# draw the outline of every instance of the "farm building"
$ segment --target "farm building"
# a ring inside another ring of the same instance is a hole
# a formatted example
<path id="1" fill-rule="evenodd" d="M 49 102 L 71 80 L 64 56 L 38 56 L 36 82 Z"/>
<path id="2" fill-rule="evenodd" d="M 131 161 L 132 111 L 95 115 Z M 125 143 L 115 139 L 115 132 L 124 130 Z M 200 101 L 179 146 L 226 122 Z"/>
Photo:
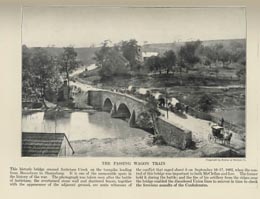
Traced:
<path id="1" fill-rule="evenodd" d="M 145 88 L 139 88 L 137 91 L 139 94 L 144 95 L 148 94 L 150 91 L 149 89 Z"/>
<path id="2" fill-rule="evenodd" d="M 67 138 L 65 134 L 63 133 L 39 133 L 27 132 L 23 132 L 22 135 L 22 156 L 25 157 L 25 156 L 30 157 L 28 156 L 41 157 L 43 156 L 48 157 L 60 157 L 69 156 L 73 155 L 74 151 Z"/>
<path id="3" fill-rule="evenodd" d="M 154 56 L 158 56 L 160 54 L 157 52 L 142 52 L 142 56 L 143 60 L 144 61 L 150 57 Z"/>

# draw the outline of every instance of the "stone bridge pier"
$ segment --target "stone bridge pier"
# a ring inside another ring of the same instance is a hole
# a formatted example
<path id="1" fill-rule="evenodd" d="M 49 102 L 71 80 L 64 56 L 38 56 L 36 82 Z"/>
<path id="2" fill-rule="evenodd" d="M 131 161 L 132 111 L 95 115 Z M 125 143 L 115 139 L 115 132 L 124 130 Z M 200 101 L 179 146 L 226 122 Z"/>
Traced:
<path id="1" fill-rule="evenodd" d="M 121 118 L 129 121 L 128 122 L 130 127 L 135 127 L 136 125 L 136 119 L 140 113 L 144 112 L 145 110 L 144 106 L 146 102 L 129 95 L 105 90 L 94 90 L 92 91 L 88 91 L 88 104 L 92 106 L 96 109 L 108 112 L 110 113 L 111 117 L 116 118 Z"/>

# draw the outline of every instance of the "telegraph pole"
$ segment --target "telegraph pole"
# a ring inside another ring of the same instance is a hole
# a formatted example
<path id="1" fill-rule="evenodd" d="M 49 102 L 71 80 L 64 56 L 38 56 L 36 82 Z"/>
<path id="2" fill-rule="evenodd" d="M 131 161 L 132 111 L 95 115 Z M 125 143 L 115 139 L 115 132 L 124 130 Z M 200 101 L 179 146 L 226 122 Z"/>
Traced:
<path id="1" fill-rule="evenodd" d="M 167 92 L 167 88 L 165 86 L 165 97 L 166 101 L 165 99 L 166 103 L 166 108 L 167 118 L 168 120 L 168 99 Z"/>

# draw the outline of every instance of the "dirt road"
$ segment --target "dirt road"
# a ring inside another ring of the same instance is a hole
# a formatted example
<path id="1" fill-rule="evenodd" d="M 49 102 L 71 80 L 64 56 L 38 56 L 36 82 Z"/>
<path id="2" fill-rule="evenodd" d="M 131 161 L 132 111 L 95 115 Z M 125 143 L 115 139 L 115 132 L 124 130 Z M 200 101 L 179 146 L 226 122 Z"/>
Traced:
<path id="1" fill-rule="evenodd" d="M 182 116 L 169 111 L 168 114 L 168 120 L 172 123 L 185 129 L 192 131 L 193 140 L 195 141 L 198 147 L 207 144 L 212 144 L 212 143 L 208 141 L 208 136 L 211 131 L 211 126 L 216 123 L 214 123 L 209 121 L 196 118 L 187 114 L 185 114 Z M 245 146 L 245 143 L 242 138 L 243 136 L 236 134 L 238 133 L 232 132 L 233 134 L 230 145 L 226 147 L 231 148 L 237 150 L 244 150 Z M 166 119 L 167 115 L 166 111 L 162 110 L 160 110 L 162 114 L 163 114 Z"/>

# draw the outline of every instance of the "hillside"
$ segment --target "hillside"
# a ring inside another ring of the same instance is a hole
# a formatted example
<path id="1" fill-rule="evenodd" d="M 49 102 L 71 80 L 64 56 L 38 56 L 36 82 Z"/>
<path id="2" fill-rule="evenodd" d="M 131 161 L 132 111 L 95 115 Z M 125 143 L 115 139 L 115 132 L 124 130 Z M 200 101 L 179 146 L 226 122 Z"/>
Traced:
<path id="1" fill-rule="evenodd" d="M 161 43 L 147 44 L 142 46 L 142 51 L 145 52 L 157 52 L 161 54 L 168 50 L 172 50 L 176 52 L 186 43 L 184 42 L 176 42 L 174 43 Z M 78 54 L 78 58 L 82 61 L 84 65 L 89 65 L 95 63 L 95 61 L 93 58 L 95 54 L 95 52 L 99 50 L 101 48 L 99 47 L 83 47 L 79 48 L 75 48 L 75 50 Z M 242 44 L 244 48 L 245 46 L 246 48 L 246 40 L 244 39 L 235 39 L 231 40 L 216 40 L 202 41 L 202 45 L 207 46 L 211 46 L 217 44 L 222 44 L 226 50 L 230 50 L 231 46 L 236 44 L 237 43 Z M 58 56 L 63 52 L 63 48 L 57 47 L 43 47 L 53 56 Z"/>
<path id="2" fill-rule="evenodd" d="M 76 51 L 78 55 L 78 59 L 82 61 L 84 65 L 90 65 L 96 62 L 95 61 L 93 58 L 95 54 L 95 52 L 99 50 L 101 48 L 97 47 L 95 48 L 91 47 L 88 47 L 84 48 L 75 48 L 75 52 Z M 54 56 L 58 56 L 63 52 L 63 48 L 59 47 L 43 47 L 50 55 Z M 33 50 L 35 48 L 33 47 L 29 49 Z"/>
<path id="3" fill-rule="evenodd" d="M 101 48 L 99 47 L 92 47 L 90 48 L 77 48 L 74 50 L 78 53 L 78 57 L 84 64 L 85 65 L 90 65 L 96 62 L 95 61 L 94 59 L 93 59 L 95 55 L 95 52 L 99 50 Z"/>
<path id="4" fill-rule="evenodd" d="M 143 52 L 157 52 L 161 54 L 168 50 L 172 50 L 176 52 L 178 52 L 181 46 L 182 46 L 186 43 L 184 42 L 175 42 L 173 43 L 163 43 L 147 44 L 142 47 Z M 244 48 L 245 46 L 246 48 L 246 39 L 233 39 L 229 40 L 212 40 L 202 41 L 202 45 L 207 46 L 212 46 L 216 44 L 222 44 L 226 50 L 230 49 L 232 45 L 234 45 L 237 43 L 242 44 Z"/>

